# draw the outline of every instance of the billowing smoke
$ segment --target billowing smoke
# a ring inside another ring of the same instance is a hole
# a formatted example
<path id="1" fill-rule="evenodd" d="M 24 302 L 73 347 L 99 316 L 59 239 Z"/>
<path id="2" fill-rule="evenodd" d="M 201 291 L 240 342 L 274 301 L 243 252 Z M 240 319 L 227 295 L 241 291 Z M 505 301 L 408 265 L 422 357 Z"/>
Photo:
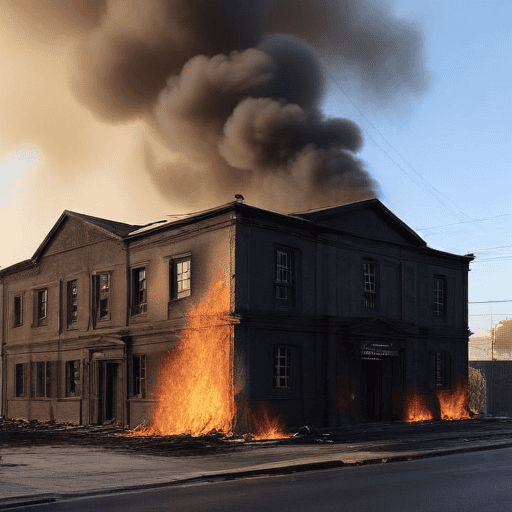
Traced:
<path id="1" fill-rule="evenodd" d="M 373 99 L 392 99 L 395 94 L 417 94 L 425 87 L 421 38 L 417 28 L 392 16 L 382 3 L 359 0 L 83 0 L 75 2 L 53 0 L 25 3 L 8 0 L 10 7 L 36 36 L 73 46 L 69 82 L 76 98 L 100 120 L 112 123 L 144 118 L 158 140 L 148 139 L 143 146 L 146 168 L 161 194 L 170 197 L 189 197 L 192 204 L 232 199 L 233 191 L 245 193 L 250 202 L 274 207 L 311 207 L 371 197 L 379 190 L 356 155 L 362 143 L 359 127 L 346 119 L 325 119 L 319 110 L 324 88 L 321 58 L 336 70 L 336 75 L 358 81 Z M 154 145 L 167 148 L 174 156 L 157 163 Z"/>

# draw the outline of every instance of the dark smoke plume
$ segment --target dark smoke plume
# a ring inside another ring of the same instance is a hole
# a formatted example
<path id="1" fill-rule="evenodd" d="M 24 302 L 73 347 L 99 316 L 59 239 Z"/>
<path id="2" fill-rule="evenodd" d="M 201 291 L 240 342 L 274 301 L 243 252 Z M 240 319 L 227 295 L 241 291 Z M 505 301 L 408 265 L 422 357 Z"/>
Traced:
<path id="1" fill-rule="evenodd" d="M 393 17 L 382 5 L 366 0 L 87 0 L 72 2 L 58 0 L 24 3 L 7 0 L 11 8 L 30 26 L 36 16 L 41 19 L 38 30 L 59 41 L 71 41 L 75 48 L 73 70 L 69 79 L 77 98 L 101 120 L 114 123 L 142 116 L 156 132 L 161 143 L 180 157 L 157 163 L 148 142 L 143 148 L 147 171 L 162 194 L 170 197 L 187 195 L 203 197 L 197 188 L 203 183 L 210 202 L 231 197 L 233 189 L 266 206 L 310 207 L 374 196 L 379 189 L 355 155 L 362 143 L 360 131 L 352 122 L 342 119 L 324 119 L 319 109 L 324 87 L 320 57 L 336 67 L 339 74 L 354 78 L 375 98 L 392 98 L 394 94 L 419 93 L 425 85 L 419 30 Z"/>

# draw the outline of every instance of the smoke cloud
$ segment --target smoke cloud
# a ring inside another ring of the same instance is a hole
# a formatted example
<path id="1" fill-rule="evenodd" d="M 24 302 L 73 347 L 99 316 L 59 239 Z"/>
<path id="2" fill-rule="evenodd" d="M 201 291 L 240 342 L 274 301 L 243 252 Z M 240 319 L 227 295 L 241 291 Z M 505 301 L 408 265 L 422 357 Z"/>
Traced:
<path id="1" fill-rule="evenodd" d="M 160 193 L 171 199 L 188 197 L 190 206 L 232 199 L 232 191 L 243 192 L 251 203 L 271 207 L 312 207 L 375 196 L 379 188 L 356 155 L 363 142 L 359 128 L 347 119 L 325 119 L 318 108 L 325 88 L 320 58 L 334 68 L 338 74 L 357 81 L 374 99 L 392 101 L 396 95 L 418 95 L 427 84 L 422 58 L 422 41 L 418 28 L 393 16 L 384 4 L 363 0 L 100 0 L 21 2 L 6 0 L 11 16 L 6 25 L 12 32 L 45 45 L 71 49 L 67 80 L 78 102 L 103 123 L 117 123 L 143 118 L 152 133 L 142 145 L 146 170 Z M 166 147 L 170 157 L 156 161 L 154 144 Z"/>

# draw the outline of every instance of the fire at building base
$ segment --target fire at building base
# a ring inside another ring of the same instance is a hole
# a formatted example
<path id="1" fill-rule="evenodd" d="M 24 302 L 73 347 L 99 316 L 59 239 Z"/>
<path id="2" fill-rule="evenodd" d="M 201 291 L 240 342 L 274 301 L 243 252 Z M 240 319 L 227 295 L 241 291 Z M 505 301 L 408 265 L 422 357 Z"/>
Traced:
<path id="1" fill-rule="evenodd" d="M 251 206 L 240 199 L 213 209 L 144 226 L 130 225 L 65 211 L 32 258 L 0 271 L 0 298 L 2 305 L 2 411 L 5 417 L 86 424 L 146 425 L 145 433 L 204 433 L 214 429 L 239 433 L 251 432 L 257 437 L 285 436 L 288 429 L 304 425 L 323 427 L 370 421 L 412 420 L 429 411 L 423 419 L 467 417 L 466 390 L 459 382 L 467 382 L 468 358 L 467 277 L 472 255 L 461 256 L 434 250 L 377 199 L 292 214 L 283 214 Z"/>

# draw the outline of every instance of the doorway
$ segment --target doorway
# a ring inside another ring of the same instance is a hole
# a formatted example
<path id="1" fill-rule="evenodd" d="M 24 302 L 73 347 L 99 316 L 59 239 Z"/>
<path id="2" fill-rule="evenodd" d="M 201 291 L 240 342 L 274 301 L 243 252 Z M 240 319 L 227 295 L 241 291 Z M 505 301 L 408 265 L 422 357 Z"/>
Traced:
<path id="1" fill-rule="evenodd" d="M 117 408 L 117 376 L 119 363 L 107 361 L 98 361 L 97 368 L 98 396 L 97 394 L 98 406 L 97 410 L 98 414 L 97 423 L 101 424 L 115 421 Z"/>
<path id="2" fill-rule="evenodd" d="M 382 360 L 364 359 L 361 362 L 361 381 L 362 415 L 369 421 L 382 421 Z"/>

